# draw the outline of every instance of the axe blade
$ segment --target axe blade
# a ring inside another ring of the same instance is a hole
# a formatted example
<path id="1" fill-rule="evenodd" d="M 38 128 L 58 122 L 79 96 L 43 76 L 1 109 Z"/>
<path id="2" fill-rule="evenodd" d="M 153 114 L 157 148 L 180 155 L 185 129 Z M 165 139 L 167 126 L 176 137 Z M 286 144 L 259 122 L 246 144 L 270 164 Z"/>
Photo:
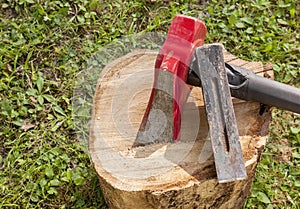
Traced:
<path id="1" fill-rule="evenodd" d="M 206 33 L 206 28 L 203 22 L 195 18 L 182 15 L 177 15 L 173 20 L 167 34 L 166 40 L 161 49 L 157 57 L 155 65 L 154 82 L 149 101 L 135 141 L 132 147 L 159 142 L 169 142 L 179 140 L 181 124 L 181 112 L 184 104 L 191 89 L 191 87 L 186 84 L 190 62 L 194 54 L 195 48 L 203 44 Z"/>
<path id="2" fill-rule="evenodd" d="M 201 80 L 203 94 L 209 127 L 209 132 L 213 150 L 218 180 L 221 184 L 222 183 L 238 180 L 246 179 L 247 177 L 241 146 L 240 144 L 238 130 L 231 97 L 230 90 L 227 78 L 221 45 L 208 45 L 196 49 L 196 63 L 197 69 L 193 69 Z"/>

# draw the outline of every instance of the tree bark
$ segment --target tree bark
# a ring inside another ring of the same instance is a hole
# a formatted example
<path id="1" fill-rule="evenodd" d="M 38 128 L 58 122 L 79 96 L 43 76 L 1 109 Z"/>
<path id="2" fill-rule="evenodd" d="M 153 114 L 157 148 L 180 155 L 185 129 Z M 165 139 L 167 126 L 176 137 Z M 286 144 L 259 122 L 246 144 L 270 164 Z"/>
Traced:
<path id="1" fill-rule="evenodd" d="M 106 201 L 110 208 L 123 209 L 145 208 L 149 209 L 166 208 L 242 208 L 249 194 L 256 168 L 265 145 L 271 118 L 271 110 L 263 110 L 260 104 L 256 102 L 247 102 L 233 98 L 234 107 L 242 149 L 248 177 L 246 180 L 219 184 L 216 178 L 216 173 L 211 145 L 208 134 L 208 127 L 201 89 L 194 87 L 184 108 L 182 116 L 181 142 L 172 143 L 168 142 L 137 147 L 133 146 L 149 97 L 153 83 L 154 63 L 158 52 L 141 50 L 129 54 L 107 65 L 101 73 L 94 98 L 93 111 L 90 133 L 90 154 L 99 178 L 101 188 Z M 265 69 L 261 62 L 248 62 L 238 58 L 224 50 L 224 60 L 229 63 L 245 67 L 259 74 L 272 77 L 272 70 L 269 66 Z"/>

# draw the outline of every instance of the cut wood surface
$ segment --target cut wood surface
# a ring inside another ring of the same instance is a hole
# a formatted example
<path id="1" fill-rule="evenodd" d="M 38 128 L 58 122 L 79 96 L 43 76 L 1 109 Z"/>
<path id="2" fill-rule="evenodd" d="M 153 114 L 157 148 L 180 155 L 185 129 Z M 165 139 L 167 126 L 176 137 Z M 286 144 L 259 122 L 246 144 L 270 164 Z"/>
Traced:
<path id="1" fill-rule="evenodd" d="M 181 142 L 173 143 L 162 143 L 136 147 L 132 146 L 135 140 L 150 94 L 153 83 L 154 67 L 157 52 L 145 50 L 139 50 L 118 59 L 106 66 L 99 76 L 99 80 L 95 94 L 93 108 L 90 133 L 90 154 L 99 178 L 101 188 L 106 201 L 110 208 L 127 209 L 142 208 L 146 209 L 157 208 L 242 208 L 250 191 L 251 184 L 255 174 L 255 170 L 265 144 L 271 118 L 270 111 L 261 112 L 261 104 L 254 102 L 247 102 L 233 98 L 234 106 L 248 179 L 241 181 L 219 184 L 217 180 L 212 150 L 208 134 L 208 128 L 201 88 L 194 87 L 184 108 L 182 116 Z M 261 62 L 248 62 L 240 59 L 224 50 L 224 58 L 226 62 L 245 67 L 259 74 L 272 77 L 272 71 L 270 67 L 264 68 Z"/>

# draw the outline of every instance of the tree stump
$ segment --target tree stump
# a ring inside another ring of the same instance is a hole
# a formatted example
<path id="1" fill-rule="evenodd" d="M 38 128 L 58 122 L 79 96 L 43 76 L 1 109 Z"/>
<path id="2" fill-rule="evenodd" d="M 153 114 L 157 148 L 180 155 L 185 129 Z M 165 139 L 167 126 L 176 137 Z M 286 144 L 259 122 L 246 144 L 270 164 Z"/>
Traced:
<path id="1" fill-rule="evenodd" d="M 255 171 L 265 144 L 271 118 L 271 111 L 265 111 L 258 102 L 247 102 L 233 98 L 234 107 L 248 178 L 245 180 L 219 184 L 216 178 L 216 173 L 211 145 L 208 134 L 208 128 L 201 88 L 194 87 L 184 108 L 182 116 L 181 142 L 173 143 L 162 143 L 136 147 L 132 146 L 135 140 L 150 94 L 153 83 L 154 65 L 157 53 L 149 50 L 139 50 L 118 59 L 106 66 L 101 73 L 94 98 L 93 111 L 90 133 L 90 143 L 89 147 L 92 161 L 98 174 L 101 188 L 106 201 L 110 208 L 127 209 L 191 208 L 242 208 L 249 194 Z M 263 75 L 272 76 L 272 68 L 263 66 L 261 62 L 246 62 L 223 50 L 224 58 L 226 62 L 245 67 Z"/>

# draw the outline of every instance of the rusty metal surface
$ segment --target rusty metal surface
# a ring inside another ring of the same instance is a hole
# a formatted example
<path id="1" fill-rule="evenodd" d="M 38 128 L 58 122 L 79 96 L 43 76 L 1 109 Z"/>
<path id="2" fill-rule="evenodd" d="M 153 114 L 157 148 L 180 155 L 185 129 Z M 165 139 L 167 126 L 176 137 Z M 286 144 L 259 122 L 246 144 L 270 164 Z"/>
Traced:
<path id="1" fill-rule="evenodd" d="M 237 180 L 241 180 L 247 178 L 241 146 L 240 144 L 238 131 L 228 83 L 221 46 L 219 45 L 210 45 L 197 48 L 196 51 L 197 65 L 198 69 L 193 69 L 201 79 L 203 95 L 204 99 L 209 127 L 209 132 L 212 144 L 218 180 L 221 183 Z"/>
<path id="2" fill-rule="evenodd" d="M 147 145 L 148 144 L 162 142 L 172 142 L 173 136 L 173 104 L 174 106 L 173 97 L 173 74 L 168 71 L 160 71 L 157 78 L 156 87 L 153 98 L 153 103 L 149 112 L 146 118 L 142 123 L 137 135 L 135 142 L 133 146 Z"/>

